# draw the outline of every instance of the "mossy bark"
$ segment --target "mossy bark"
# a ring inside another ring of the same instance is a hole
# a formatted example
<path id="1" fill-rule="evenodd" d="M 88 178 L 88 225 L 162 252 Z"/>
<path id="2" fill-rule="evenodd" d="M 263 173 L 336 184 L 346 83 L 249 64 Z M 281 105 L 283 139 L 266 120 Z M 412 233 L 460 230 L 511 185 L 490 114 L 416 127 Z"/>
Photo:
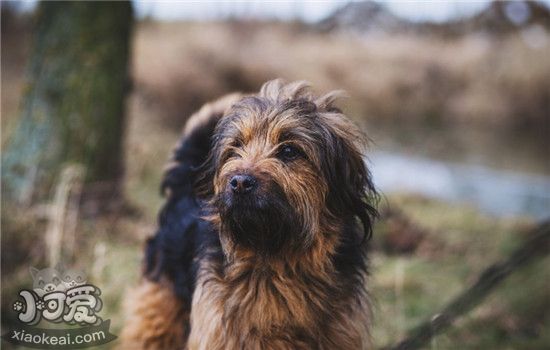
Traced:
<path id="1" fill-rule="evenodd" d="M 122 173 L 122 145 L 125 108 L 125 96 L 129 89 L 129 58 L 133 19 L 131 2 L 76 2 L 41 2 L 38 7 L 32 49 L 27 74 L 27 84 L 21 108 L 19 123 L 9 137 L 2 159 L 2 179 L 4 195 L 8 201 L 25 202 L 50 192 L 51 186 L 63 163 L 81 163 L 86 169 L 86 178 L 88 182 L 116 180 Z"/>

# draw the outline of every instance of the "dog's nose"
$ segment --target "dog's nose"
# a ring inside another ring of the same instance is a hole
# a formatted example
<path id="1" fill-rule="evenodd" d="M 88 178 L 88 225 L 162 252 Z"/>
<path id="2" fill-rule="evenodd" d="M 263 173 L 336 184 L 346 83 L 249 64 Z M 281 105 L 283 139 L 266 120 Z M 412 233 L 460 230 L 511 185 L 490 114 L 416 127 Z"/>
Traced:
<path id="1" fill-rule="evenodd" d="M 256 184 L 256 180 L 253 176 L 249 175 L 234 175 L 229 182 L 231 189 L 234 193 L 245 193 L 249 192 L 255 188 Z"/>

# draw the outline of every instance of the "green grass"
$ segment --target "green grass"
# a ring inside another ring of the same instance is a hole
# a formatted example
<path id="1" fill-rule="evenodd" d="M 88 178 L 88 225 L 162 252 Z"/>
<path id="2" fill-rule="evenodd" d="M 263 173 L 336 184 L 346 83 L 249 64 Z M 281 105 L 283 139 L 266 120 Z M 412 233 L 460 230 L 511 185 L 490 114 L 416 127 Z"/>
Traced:
<path id="1" fill-rule="evenodd" d="M 428 320 L 456 296 L 473 283 L 482 270 L 498 260 L 503 259 L 523 240 L 522 234 L 529 225 L 526 220 L 497 219 L 485 216 L 468 207 L 452 205 L 411 196 L 389 196 L 389 206 L 399 206 L 411 221 L 411 225 L 424 229 L 425 235 L 415 254 L 396 256 L 378 252 L 373 257 L 374 268 L 371 281 L 371 286 L 376 302 L 373 337 L 377 346 L 393 344 L 409 330 L 423 321 Z M 547 311 L 550 305 L 550 258 L 547 257 L 515 272 L 502 284 L 477 308 L 457 321 L 448 331 L 433 340 L 430 349 L 546 349 L 550 343 L 550 319 Z M 375 234 L 375 242 L 384 238 L 386 224 L 381 221 Z"/>

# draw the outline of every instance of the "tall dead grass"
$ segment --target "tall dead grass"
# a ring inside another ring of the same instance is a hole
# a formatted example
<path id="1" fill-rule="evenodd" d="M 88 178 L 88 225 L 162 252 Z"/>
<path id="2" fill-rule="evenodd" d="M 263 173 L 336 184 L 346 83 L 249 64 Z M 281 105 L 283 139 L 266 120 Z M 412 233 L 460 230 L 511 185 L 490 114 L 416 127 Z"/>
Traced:
<path id="1" fill-rule="evenodd" d="M 320 90 L 343 88 L 350 92 L 349 113 L 358 118 L 368 117 L 373 120 L 393 121 L 466 123 L 479 126 L 532 127 L 548 126 L 550 91 L 550 43 L 539 49 L 529 47 L 518 33 L 503 37 L 474 35 L 445 40 L 434 36 L 402 35 L 380 35 L 363 38 L 332 34 L 321 34 L 298 24 L 230 22 L 204 23 L 148 23 L 139 25 L 135 41 L 134 71 L 138 89 L 144 92 L 149 101 L 162 107 L 159 114 L 170 126 L 181 125 L 185 117 L 204 102 L 223 93 L 235 90 L 248 91 L 257 89 L 263 81 L 275 77 L 310 80 Z"/>

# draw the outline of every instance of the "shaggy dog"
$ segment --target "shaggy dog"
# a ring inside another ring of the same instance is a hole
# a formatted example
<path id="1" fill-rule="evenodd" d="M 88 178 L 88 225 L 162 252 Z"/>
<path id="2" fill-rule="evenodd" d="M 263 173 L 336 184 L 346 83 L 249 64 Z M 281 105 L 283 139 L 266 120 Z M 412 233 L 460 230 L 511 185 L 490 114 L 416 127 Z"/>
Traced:
<path id="1" fill-rule="evenodd" d="M 123 348 L 166 349 L 360 349 L 369 347 L 370 308 L 365 279 L 367 275 L 366 247 L 376 212 L 374 205 L 376 194 L 363 158 L 365 136 L 332 104 L 339 94 L 335 92 L 316 97 L 304 82 L 285 84 L 279 79 L 265 83 L 259 93 L 247 96 L 234 94 L 207 105 L 190 118 L 161 185 L 167 199 L 159 217 L 160 230 L 147 242 L 144 280 L 129 303 L 131 311 L 121 338 Z"/>

